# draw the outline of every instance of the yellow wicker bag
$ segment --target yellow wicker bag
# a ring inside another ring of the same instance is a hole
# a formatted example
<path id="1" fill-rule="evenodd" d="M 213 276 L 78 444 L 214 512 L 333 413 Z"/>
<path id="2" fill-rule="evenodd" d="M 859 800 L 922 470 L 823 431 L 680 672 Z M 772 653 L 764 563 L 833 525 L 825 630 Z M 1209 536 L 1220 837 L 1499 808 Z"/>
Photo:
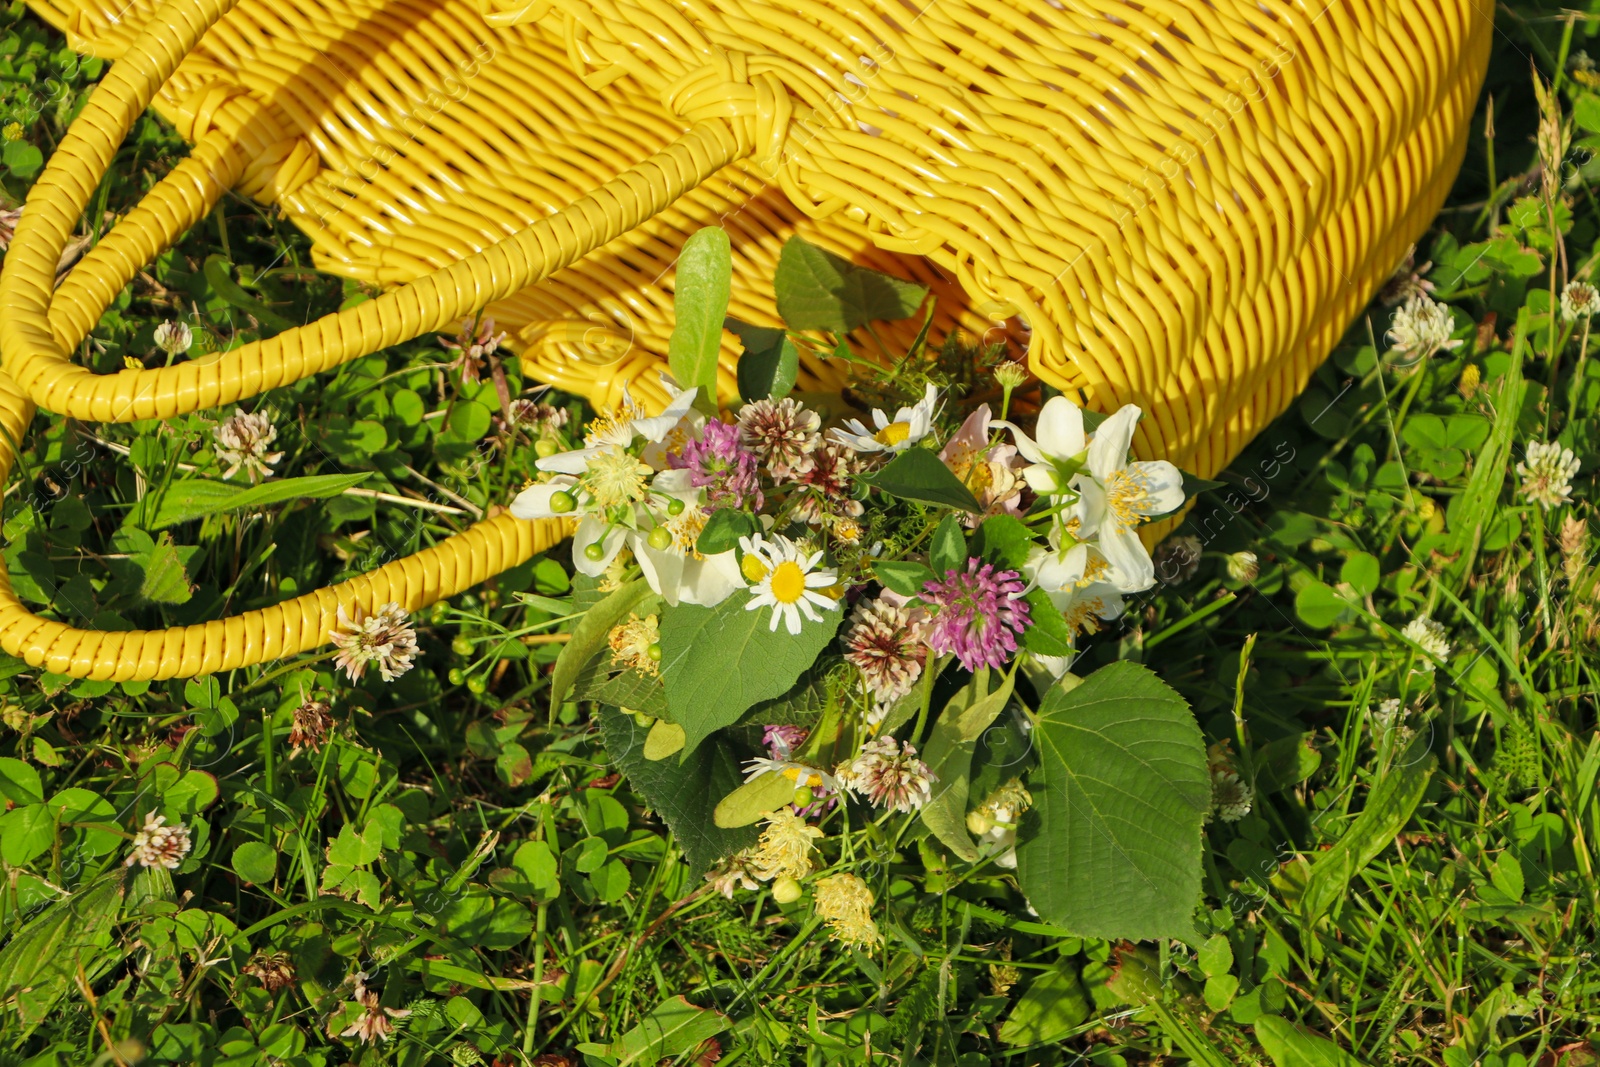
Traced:
<path id="1" fill-rule="evenodd" d="M 1437 209 L 1459 160 L 1488 45 L 1488 16 L 1468 0 L 1352 0 L 1322 8 L 1268 0 L 1107 0 L 1092 8 L 1076 0 L 942 0 L 926 5 L 810 0 L 490 3 L 484 19 L 457 0 L 309 4 L 172 0 L 146 17 L 89 7 L 42 9 L 82 45 L 119 58 L 35 187 L 0 278 L 0 428 L 20 440 L 36 405 L 80 419 L 125 422 L 223 405 L 453 323 L 487 304 L 515 327 L 531 372 L 606 404 L 632 379 L 644 394 L 664 344 L 670 297 L 664 271 L 684 233 L 722 220 L 741 257 L 734 313 L 771 322 L 765 296 L 777 247 L 793 231 L 859 259 L 870 237 L 883 268 L 946 285 L 944 306 L 974 326 L 1019 314 L 1030 328 L 1034 371 L 1100 409 L 1134 401 L 1148 410 L 1136 449 L 1211 474 L 1282 408 Z M 95 377 L 69 356 L 122 285 L 233 186 L 283 204 L 316 241 L 322 266 L 398 286 L 378 299 L 204 363 Z M 564 530 L 500 516 L 432 549 L 335 588 L 221 622 L 157 632 L 92 633 L 37 618 L 0 589 L 0 647 L 54 671 L 98 678 L 167 678 L 237 667 L 323 644 L 338 606 L 396 600 L 410 610 L 471 585 L 553 543 Z M 159 106 L 196 143 L 194 152 L 52 292 L 55 261 L 128 127 L 159 91 Z M 809 367 L 811 388 L 836 386 L 827 366 Z"/>

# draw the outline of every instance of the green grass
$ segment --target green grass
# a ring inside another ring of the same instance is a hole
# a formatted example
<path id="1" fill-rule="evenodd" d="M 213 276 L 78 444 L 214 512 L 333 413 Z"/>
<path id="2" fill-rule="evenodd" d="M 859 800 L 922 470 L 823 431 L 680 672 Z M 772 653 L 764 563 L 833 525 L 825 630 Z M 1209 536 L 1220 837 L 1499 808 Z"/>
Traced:
<path id="1" fill-rule="evenodd" d="M 1458 188 L 1417 255 L 1454 315 L 1461 346 L 1411 368 L 1378 351 L 1392 311 L 1374 304 L 1296 403 L 1201 497 L 1181 533 L 1201 541 L 1193 574 L 1169 560 L 1165 582 L 1092 646 L 1086 667 L 1120 658 L 1146 661 L 1190 702 L 1216 751 L 1256 788 L 1247 817 L 1208 823 L 1199 938 L 1139 947 L 1078 938 L 1032 918 L 1007 871 L 953 866 L 925 841 L 898 844 L 864 828 L 849 846 L 879 866 L 889 950 L 868 957 L 821 938 L 807 909 L 776 905 L 765 891 L 726 900 L 689 873 L 669 832 L 609 766 L 586 707 L 548 708 L 543 691 L 560 644 L 524 639 L 568 629 L 569 570 L 558 557 L 534 561 L 423 615 L 420 666 L 393 683 L 349 684 L 316 657 L 183 684 L 80 683 L 0 659 L 1 760 L 0 1064 L 584 1063 L 674 996 L 719 1013 L 721 1064 L 1404 1064 L 1578 1067 L 1595 1063 L 1600 747 L 1594 728 L 1600 666 L 1592 475 L 1600 458 L 1600 361 L 1581 353 L 1587 329 L 1551 329 L 1550 271 L 1558 240 L 1574 275 L 1593 261 L 1600 225 L 1588 128 L 1579 128 L 1563 171 L 1564 233 L 1542 222 L 1528 54 L 1549 79 L 1566 56 L 1561 105 L 1581 120 L 1600 112 L 1576 56 L 1599 26 L 1523 4 L 1502 10 L 1489 82 L 1497 139 L 1485 143 L 1482 103 Z M 491 385 L 463 385 L 437 344 L 423 339 L 262 397 L 280 430 L 280 478 L 367 472 L 359 488 L 425 502 L 407 506 L 356 493 L 173 524 L 170 542 L 129 533 L 122 522 L 146 488 L 217 476 L 212 413 L 156 424 L 86 426 L 40 414 L 4 501 L 5 560 L 19 591 L 38 611 L 99 628 L 175 625 L 274 603 L 431 544 L 513 493 L 532 470 L 527 441 L 482 447 L 498 405 Z M 86 356 L 100 371 L 156 360 L 154 326 L 183 313 L 209 349 L 257 336 L 267 313 L 298 322 L 367 295 L 309 269 L 308 245 L 273 213 L 233 196 L 114 303 Z M 5 151 L 4 195 L 18 202 L 98 71 L 16 6 L 0 27 L 0 125 L 20 124 Z M 102 193 L 103 210 L 124 212 L 185 148 L 148 117 L 140 122 Z M 1560 441 L 1583 460 L 1570 505 L 1545 513 L 1516 491 L 1528 440 Z M 192 828 L 195 847 L 178 871 L 123 874 L 129 835 L 152 808 Z M 345 1037 L 357 975 L 401 1016 L 393 1040 L 367 1047 Z M 326 745 L 290 752 L 293 709 L 309 697 L 331 702 L 334 724 Z M 1452 651 L 1435 671 L 1401 631 L 1424 612 L 1445 626 Z M 711 1062 L 699 1040 L 657 1047 L 673 1063 Z M 76 817 L 39 822 L 37 801 L 63 795 Z M 263 964 L 280 957 L 294 972 L 284 989 L 268 989 Z M 1228 555 L 1255 552 L 1259 575 L 1230 578 Z M 1375 712 L 1391 698 L 1408 710 L 1387 726 Z"/>

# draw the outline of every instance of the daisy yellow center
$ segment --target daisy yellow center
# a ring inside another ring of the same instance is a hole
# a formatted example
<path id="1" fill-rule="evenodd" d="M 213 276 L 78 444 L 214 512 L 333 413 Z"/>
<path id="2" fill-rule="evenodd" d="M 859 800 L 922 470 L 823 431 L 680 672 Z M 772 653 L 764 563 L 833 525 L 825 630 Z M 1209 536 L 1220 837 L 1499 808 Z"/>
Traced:
<path id="1" fill-rule="evenodd" d="M 599 508 L 607 508 L 633 503 L 644 498 L 647 491 L 645 478 L 651 473 L 651 468 L 617 447 L 601 453 L 589 461 L 585 481 Z"/>
<path id="2" fill-rule="evenodd" d="M 770 586 L 774 599 L 783 604 L 792 604 L 801 600 L 806 588 L 806 580 L 805 573 L 797 563 L 791 560 L 785 560 L 777 565 L 771 574 Z"/>
<path id="3" fill-rule="evenodd" d="M 740 564 L 741 572 L 751 584 L 759 582 L 767 576 L 768 568 L 764 561 L 754 553 L 745 555 Z"/>
<path id="4" fill-rule="evenodd" d="M 1106 482 L 1106 503 L 1118 525 L 1125 529 L 1137 526 L 1144 521 L 1145 507 L 1150 499 L 1150 495 L 1142 480 L 1127 471 L 1116 471 L 1110 475 Z"/>
<path id="5" fill-rule="evenodd" d="M 901 421 L 891 423 L 880 430 L 874 435 L 874 440 L 887 447 L 892 447 L 905 441 L 909 437 L 912 425 L 908 422 Z"/>

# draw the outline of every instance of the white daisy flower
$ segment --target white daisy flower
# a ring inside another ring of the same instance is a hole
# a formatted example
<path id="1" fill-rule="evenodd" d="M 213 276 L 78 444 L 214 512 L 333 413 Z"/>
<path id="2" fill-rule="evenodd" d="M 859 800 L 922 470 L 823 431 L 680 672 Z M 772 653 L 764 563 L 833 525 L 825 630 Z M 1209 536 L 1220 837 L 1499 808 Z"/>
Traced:
<path id="1" fill-rule="evenodd" d="M 800 633 L 802 612 L 809 621 L 820 622 L 821 616 L 816 609 L 831 610 L 837 605 L 837 599 L 816 591 L 837 585 L 838 577 L 832 569 L 818 567 L 823 555 L 820 551 L 807 555 L 790 539 L 780 536 L 769 539 L 759 534 L 754 537 L 741 537 L 740 546 L 745 554 L 740 568 L 750 583 L 752 594 L 747 610 L 768 606 L 773 608 L 770 629 L 776 632 L 781 616 L 792 636 Z"/>
<path id="2" fill-rule="evenodd" d="M 870 430 L 859 420 L 846 420 L 843 429 L 836 428 L 831 431 L 833 439 L 859 453 L 881 452 L 894 453 L 902 452 L 918 443 L 931 432 L 938 396 L 937 389 L 929 383 L 923 398 L 913 406 L 898 408 L 892 420 L 880 409 L 873 409 L 871 415 L 876 430 Z"/>
<path id="3" fill-rule="evenodd" d="M 839 780 L 832 774 L 807 764 L 792 760 L 757 757 L 745 761 L 745 782 L 750 782 L 765 774 L 777 774 L 792 782 L 797 788 L 809 788 L 817 792 L 837 792 L 840 787 Z"/>

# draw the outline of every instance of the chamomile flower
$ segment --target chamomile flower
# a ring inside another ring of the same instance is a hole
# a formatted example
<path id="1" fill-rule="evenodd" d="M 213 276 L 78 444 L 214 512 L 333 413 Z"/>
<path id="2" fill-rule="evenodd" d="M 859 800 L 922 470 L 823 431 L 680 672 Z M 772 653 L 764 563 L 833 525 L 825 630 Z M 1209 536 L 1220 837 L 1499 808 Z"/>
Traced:
<path id="1" fill-rule="evenodd" d="M 836 792 L 840 783 L 835 776 L 818 768 L 794 760 L 757 757 L 745 761 L 745 781 L 749 782 L 766 774 L 777 774 L 787 779 L 798 788 L 808 788 L 816 792 Z"/>
<path id="2" fill-rule="evenodd" d="M 873 409 L 871 414 L 874 426 L 871 430 L 859 420 L 846 420 L 843 428 L 831 430 L 832 438 L 859 453 L 883 452 L 888 453 L 899 453 L 917 444 L 930 433 L 937 405 L 938 392 L 935 386 L 928 384 L 923 399 L 911 406 L 899 408 L 891 420 L 881 409 Z"/>
<path id="3" fill-rule="evenodd" d="M 818 591 L 836 586 L 838 579 L 834 569 L 818 566 L 823 555 L 820 551 L 808 554 L 792 541 L 780 535 L 769 539 L 759 534 L 753 537 L 740 537 L 740 546 L 745 554 L 741 569 L 750 584 L 752 595 L 747 611 L 770 606 L 773 610 L 769 629 L 776 632 L 781 617 L 792 636 L 801 632 L 801 615 L 813 622 L 823 621 L 817 609 L 828 611 L 837 606 L 837 599 Z"/>

